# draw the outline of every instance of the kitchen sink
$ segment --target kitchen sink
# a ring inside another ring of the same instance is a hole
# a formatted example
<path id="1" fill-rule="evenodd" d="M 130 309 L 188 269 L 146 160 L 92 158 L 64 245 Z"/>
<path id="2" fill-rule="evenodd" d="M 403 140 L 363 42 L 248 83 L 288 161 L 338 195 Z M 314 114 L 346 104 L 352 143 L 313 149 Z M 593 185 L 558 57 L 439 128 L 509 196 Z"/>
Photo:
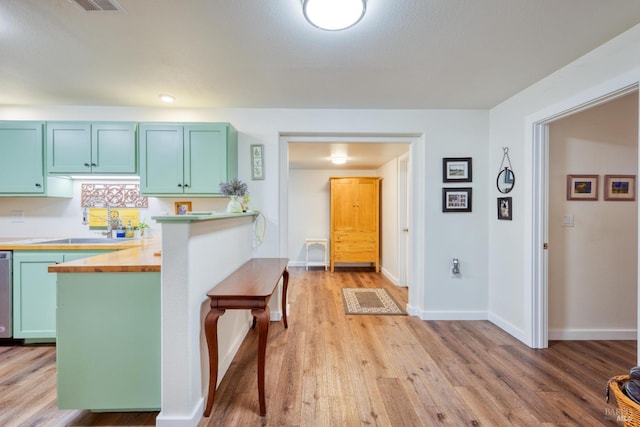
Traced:
<path id="1" fill-rule="evenodd" d="M 66 238 L 62 239 L 49 240 L 47 241 L 34 242 L 34 244 L 117 244 L 123 242 L 135 240 L 134 238 L 75 238 Z"/>

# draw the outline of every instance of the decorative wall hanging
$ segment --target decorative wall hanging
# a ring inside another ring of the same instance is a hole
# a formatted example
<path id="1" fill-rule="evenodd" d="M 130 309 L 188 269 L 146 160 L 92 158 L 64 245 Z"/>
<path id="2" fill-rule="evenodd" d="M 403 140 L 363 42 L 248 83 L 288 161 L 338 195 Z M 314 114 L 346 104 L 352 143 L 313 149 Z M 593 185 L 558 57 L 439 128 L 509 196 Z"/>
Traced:
<path id="1" fill-rule="evenodd" d="M 508 147 L 503 147 L 503 156 L 501 164 L 499 170 L 496 182 L 497 188 L 500 193 L 506 194 L 510 192 L 515 185 L 515 175 L 513 171 L 508 152 L 509 151 Z M 504 163 L 506 159 L 507 164 Z"/>
<path id="2" fill-rule="evenodd" d="M 472 158 L 468 157 L 466 158 L 443 158 L 443 183 L 468 182 L 472 182 Z"/>
<path id="3" fill-rule="evenodd" d="M 264 144 L 254 144 L 250 146 L 251 151 L 252 173 L 252 180 L 264 180 Z"/>
<path id="4" fill-rule="evenodd" d="M 567 175 L 567 200 L 571 200 L 594 201 L 598 200 L 598 193 L 599 175 Z"/>
<path id="5" fill-rule="evenodd" d="M 497 220 L 512 220 L 512 209 L 513 211 L 512 202 L 512 197 L 501 197 L 497 199 Z"/>
<path id="6" fill-rule="evenodd" d="M 140 197 L 139 184 L 83 184 L 81 186 L 81 207 L 97 207 L 104 206 L 105 201 L 109 203 L 111 207 L 130 208 L 148 208 L 148 197 Z"/>
<path id="7" fill-rule="evenodd" d="M 468 187 L 469 188 L 442 188 L 442 212 L 472 212 L 472 188 Z"/>
<path id="8" fill-rule="evenodd" d="M 605 175 L 604 186 L 604 200 L 609 201 L 635 201 L 636 197 L 636 175 Z"/>

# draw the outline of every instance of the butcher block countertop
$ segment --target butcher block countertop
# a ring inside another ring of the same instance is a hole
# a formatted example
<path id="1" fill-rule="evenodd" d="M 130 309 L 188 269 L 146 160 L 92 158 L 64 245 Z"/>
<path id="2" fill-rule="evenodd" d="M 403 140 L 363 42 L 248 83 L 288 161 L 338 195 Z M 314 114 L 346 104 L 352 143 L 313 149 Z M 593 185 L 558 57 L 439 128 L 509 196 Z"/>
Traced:
<path id="1" fill-rule="evenodd" d="M 73 261 L 66 262 L 61 264 L 50 265 L 47 271 L 58 273 L 90 273 L 113 272 L 161 272 L 161 241 L 157 239 L 140 240 L 138 246 L 113 252 L 98 255 Z"/>
<path id="2" fill-rule="evenodd" d="M 135 248 L 146 245 L 146 241 L 153 241 L 153 239 L 147 239 L 142 240 L 138 239 L 130 240 L 108 239 L 113 242 L 107 243 L 62 243 L 58 244 L 46 243 L 38 243 L 58 239 L 56 238 L 0 238 L 0 250 L 12 250 L 16 251 L 35 250 L 101 250 L 105 249 L 109 250 Z"/>

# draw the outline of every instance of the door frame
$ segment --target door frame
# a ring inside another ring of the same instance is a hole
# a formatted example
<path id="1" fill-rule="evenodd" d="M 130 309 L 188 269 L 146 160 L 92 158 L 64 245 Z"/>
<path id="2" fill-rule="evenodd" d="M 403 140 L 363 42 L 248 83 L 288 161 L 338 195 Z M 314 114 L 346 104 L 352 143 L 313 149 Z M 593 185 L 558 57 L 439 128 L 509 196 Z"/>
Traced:
<path id="1" fill-rule="evenodd" d="M 279 253 L 283 256 L 288 253 L 288 200 L 289 174 L 288 143 L 293 142 L 331 142 L 342 143 L 346 141 L 355 143 L 359 142 L 376 143 L 402 143 L 410 145 L 409 155 L 412 166 L 409 175 L 409 185 L 410 189 L 409 200 L 410 222 L 409 228 L 410 252 L 408 257 L 411 261 L 409 275 L 412 283 L 424 283 L 424 262 L 418 262 L 416 258 L 418 254 L 424 254 L 425 242 L 425 226 L 424 221 L 418 221 L 417 218 L 424 218 L 426 209 L 425 169 L 426 159 L 425 134 L 405 133 L 382 134 L 378 133 L 318 133 L 298 132 L 294 133 L 280 132 L 279 137 L 279 191 Z M 424 290 L 418 286 L 409 285 L 407 310 L 410 315 L 417 315 L 421 312 Z"/>
<path id="2" fill-rule="evenodd" d="M 548 240 L 548 212 L 549 208 L 548 193 L 548 176 L 549 160 L 548 153 L 549 137 L 548 127 L 551 122 L 563 118 L 638 90 L 639 84 L 637 78 L 630 77 L 619 81 L 613 81 L 527 117 L 525 126 L 527 130 L 526 143 L 529 148 L 531 185 L 531 217 L 532 225 L 529 238 L 530 245 L 527 251 L 525 269 L 529 279 L 525 297 L 525 320 L 528 324 L 526 341 L 533 348 L 548 348 L 548 262 L 545 244 Z M 640 322 L 638 329 L 640 335 Z"/>

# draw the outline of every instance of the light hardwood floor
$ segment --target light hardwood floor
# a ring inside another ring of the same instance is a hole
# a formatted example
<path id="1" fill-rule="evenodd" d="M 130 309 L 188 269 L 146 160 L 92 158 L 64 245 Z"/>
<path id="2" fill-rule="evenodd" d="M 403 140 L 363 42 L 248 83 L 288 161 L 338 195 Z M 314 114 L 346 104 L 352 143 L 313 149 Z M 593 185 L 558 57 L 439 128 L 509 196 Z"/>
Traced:
<path id="1" fill-rule="evenodd" d="M 585 426 L 615 425 L 615 402 L 605 404 L 604 391 L 608 377 L 627 372 L 636 362 L 636 341 L 574 341 L 552 342 L 547 350 L 532 350 L 487 321 L 422 321 L 412 316 L 392 316 L 344 315 L 340 288 L 345 287 L 386 287 L 403 306 L 407 299 L 407 290 L 393 286 L 380 274 L 356 270 L 329 272 L 291 268 L 289 329 L 284 329 L 281 322 L 271 324 L 267 352 L 266 381 L 267 417 L 259 417 L 256 378 L 257 331 L 250 331 L 218 389 L 211 417 L 202 419 L 198 427 L 231 426 L 552 426 L 566 425 Z M 0 426 L 132 426 L 153 425 L 156 413 L 132 413 L 95 414 L 85 411 L 59 411 L 55 404 L 55 348 L 48 346 L 0 347 Z"/>

